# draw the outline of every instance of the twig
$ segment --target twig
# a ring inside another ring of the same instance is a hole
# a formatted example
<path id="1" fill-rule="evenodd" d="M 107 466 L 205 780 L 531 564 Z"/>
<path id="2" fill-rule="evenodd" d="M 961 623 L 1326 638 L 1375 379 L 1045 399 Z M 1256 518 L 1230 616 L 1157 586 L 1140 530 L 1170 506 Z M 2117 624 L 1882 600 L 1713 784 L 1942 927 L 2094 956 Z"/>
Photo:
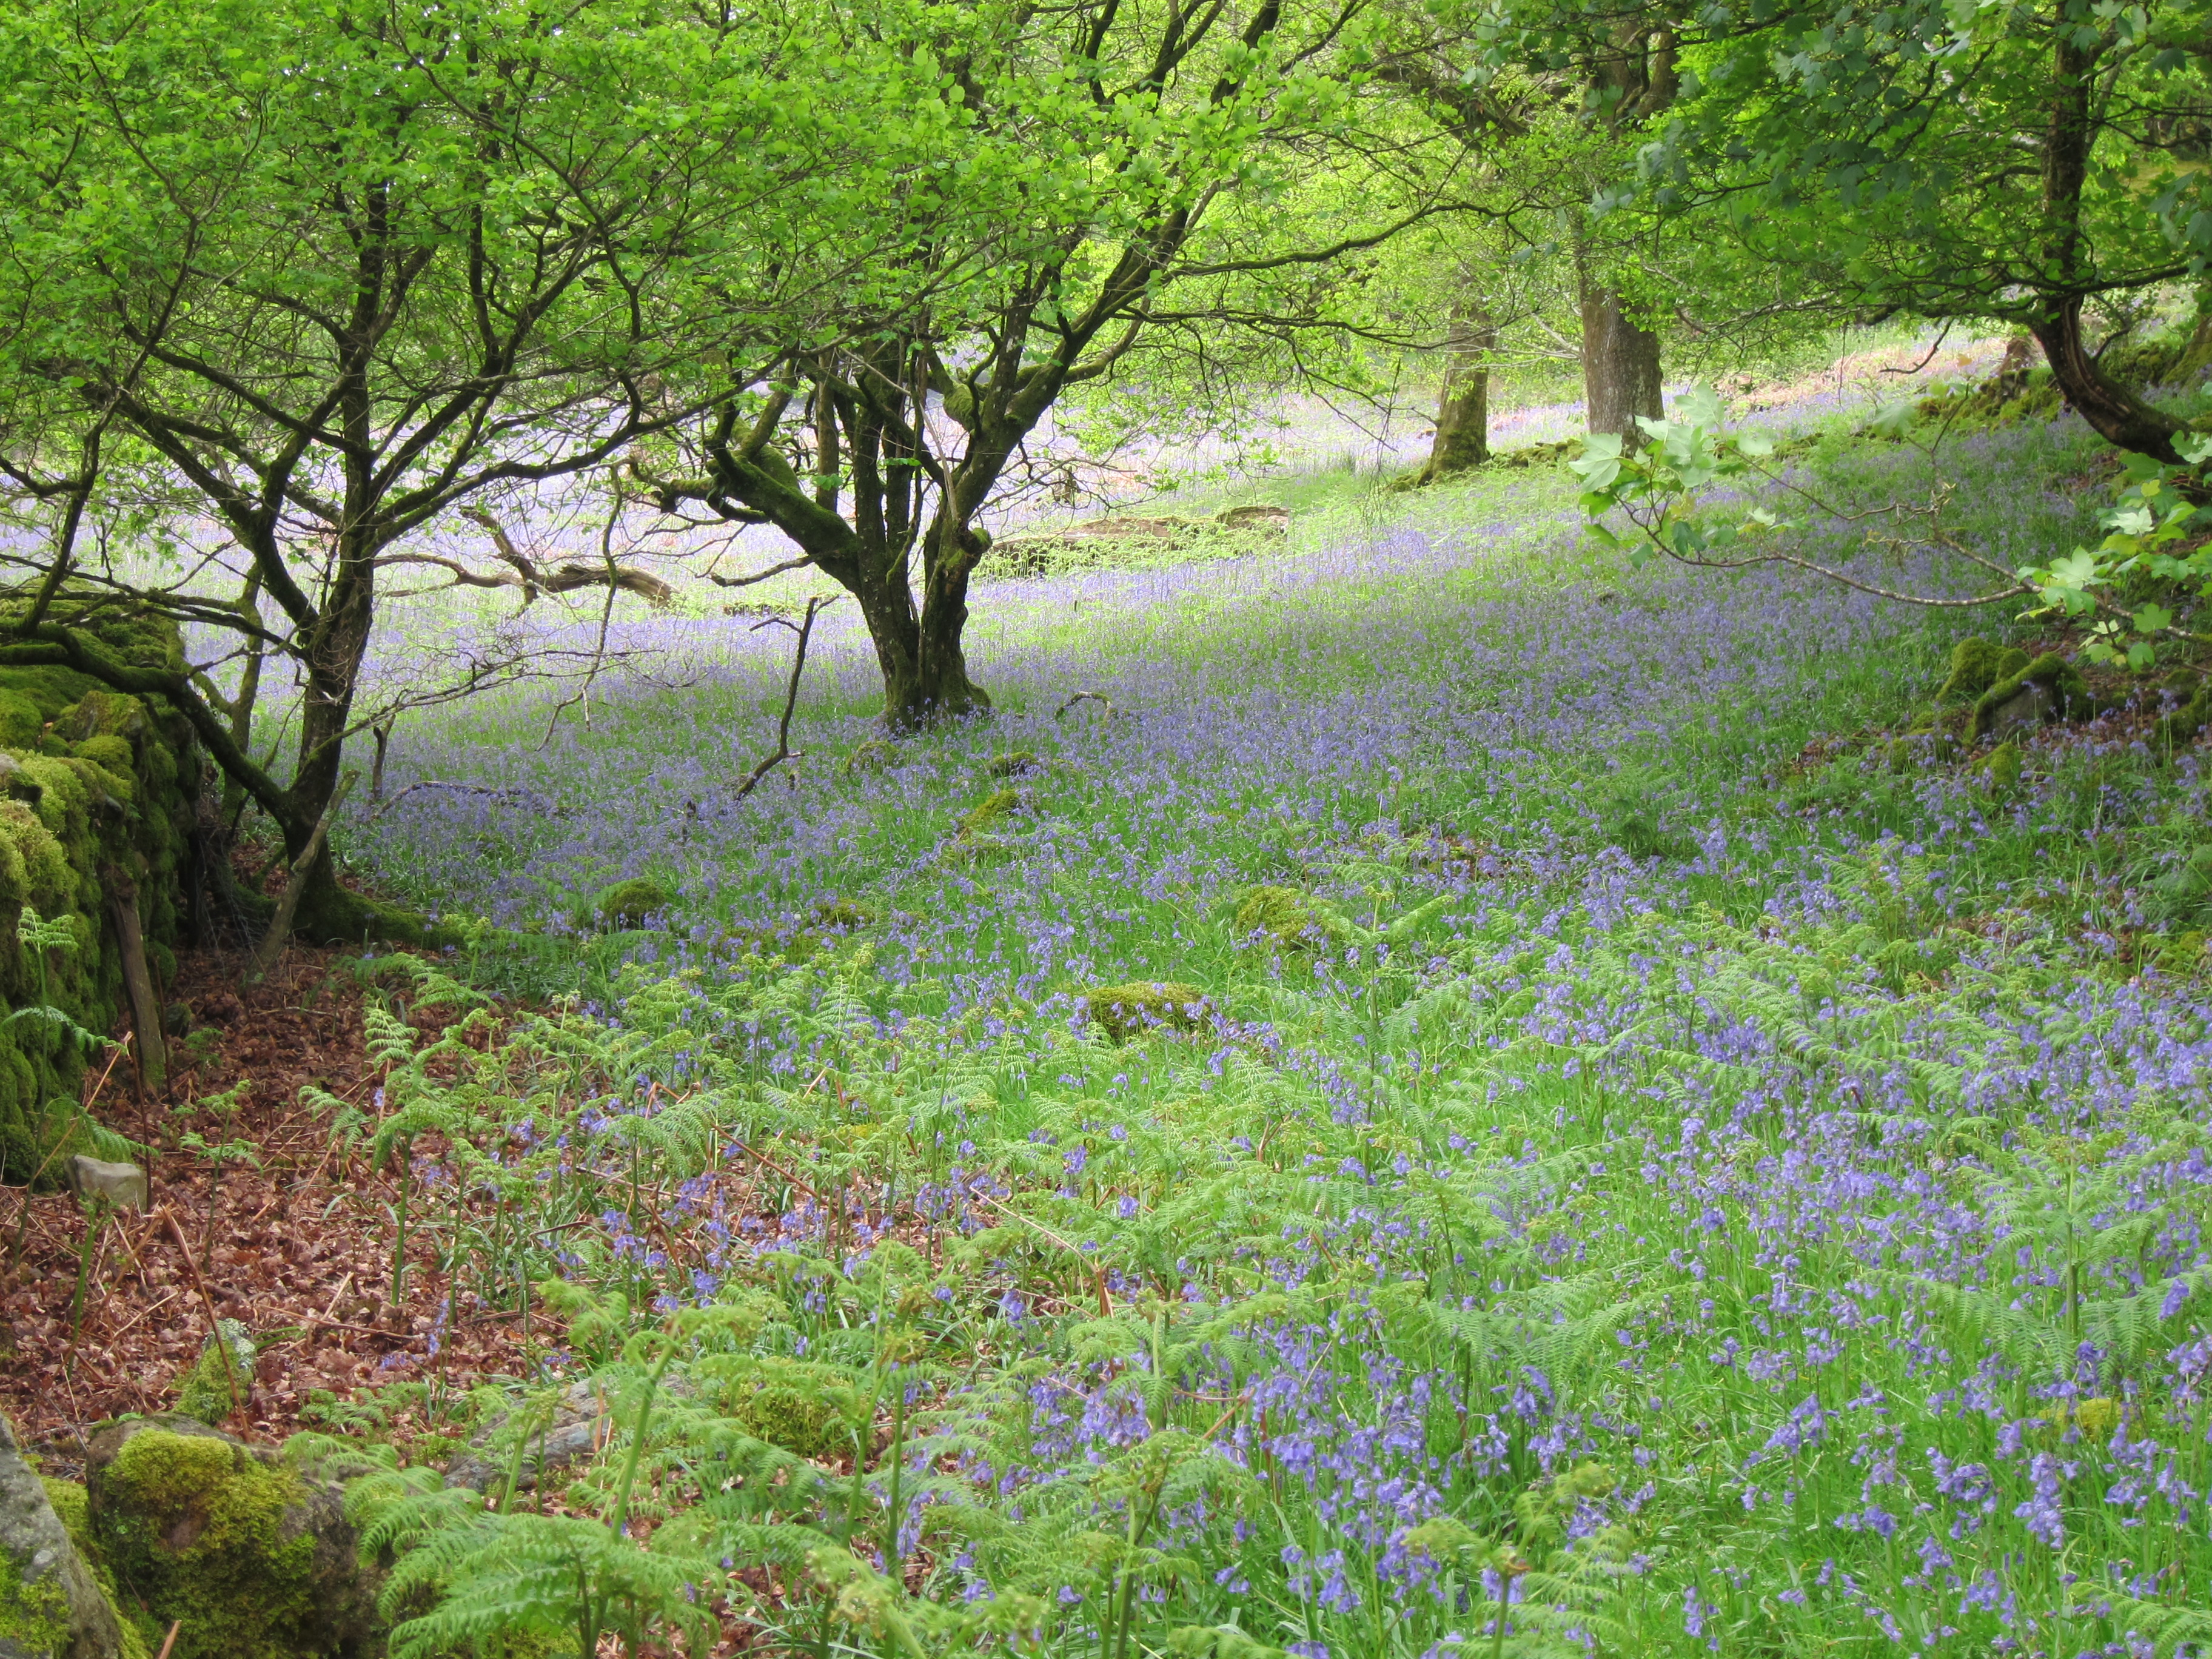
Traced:
<path id="1" fill-rule="evenodd" d="M 818 1194 L 803 1180 L 782 1168 L 769 1158 L 740 1141 L 734 1143 L 738 1149 L 803 1193 L 818 1206 L 822 1201 Z"/>
<path id="2" fill-rule="evenodd" d="M 157 1655 L 156 1659 L 169 1659 L 181 1626 L 181 1620 L 174 1620 Z"/>
<path id="3" fill-rule="evenodd" d="M 1048 1239 L 1074 1255 L 1081 1264 L 1091 1268 L 1094 1275 L 1102 1317 L 1110 1317 L 1113 1310 L 1103 1267 L 1092 1261 L 1079 1248 L 1028 1216 L 994 1198 L 984 1195 L 987 1203 L 1033 1228 Z"/>
<path id="4" fill-rule="evenodd" d="M 785 761 L 799 757 L 803 751 L 793 751 L 788 745 L 790 729 L 803 672 L 811 629 L 818 611 L 836 601 L 833 598 L 809 598 L 802 623 L 795 624 L 782 617 L 769 617 L 755 625 L 750 632 L 775 624 L 793 629 L 797 635 L 797 646 L 779 727 L 776 751 L 763 759 L 737 789 L 732 799 L 741 800 L 747 797 L 775 767 Z"/>
<path id="5" fill-rule="evenodd" d="M 358 772 L 348 771 L 341 780 L 318 820 L 300 857 L 294 863 L 284 893 L 280 897 L 275 915 L 256 952 L 244 981 L 248 987 L 259 983 L 275 968 L 286 946 L 307 875 L 320 854 L 335 815 L 357 779 Z"/>
<path id="6" fill-rule="evenodd" d="M 167 1302 L 173 1299 L 180 1292 L 172 1288 L 160 1299 L 143 1309 L 123 1326 L 105 1339 L 111 1346 L 120 1340 L 153 1312 L 166 1305 Z"/>
<path id="7" fill-rule="evenodd" d="M 234 1415 L 243 1416 L 244 1408 L 234 1363 L 222 1331 L 220 1321 L 213 1300 L 191 1255 L 191 1251 L 173 1213 L 165 1204 L 161 1212 L 171 1237 L 178 1246 L 186 1275 L 199 1295 L 210 1322 L 210 1334 L 221 1359 L 229 1388 Z"/>

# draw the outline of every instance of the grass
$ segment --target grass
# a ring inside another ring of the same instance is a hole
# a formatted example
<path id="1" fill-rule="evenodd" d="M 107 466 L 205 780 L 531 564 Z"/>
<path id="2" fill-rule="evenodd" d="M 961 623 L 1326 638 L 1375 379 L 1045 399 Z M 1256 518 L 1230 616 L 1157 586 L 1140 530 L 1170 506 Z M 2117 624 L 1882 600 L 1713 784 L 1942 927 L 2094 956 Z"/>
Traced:
<path id="1" fill-rule="evenodd" d="M 877 753 L 858 641 L 833 637 L 795 739 L 807 763 L 740 805 L 723 798 L 769 729 L 771 658 L 708 659 L 681 690 L 624 686 L 538 749 L 545 710 L 520 701 L 407 730 L 400 775 L 519 793 L 421 792 L 349 843 L 386 886 L 508 925 L 550 926 L 607 880 L 652 872 L 679 896 L 667 928 L 519 948 L 493 933 L 455 971 L 533 992 L 501 1042 L 396 1063 L 386 1139 L 422 1160 L 425 1226 L 481 1300 L 550 1299 L 569 1324 L 545 1376 L 591 1372 L 624 1402 L 608 1451 L 541 1517 L 396 1469 L 355 1489 L 371 1536 L 408 1543 L 402 1652 L 494 1632 L 661 1638 L 726 1617 L 805 1652 L 1419 1656 L 2173 1653 L 2209 1644 L 2207 1008 L 2198 898 L 2167 878 L 2212 833 L 2196 757 L 2159 763 L 2115 726 L 2031 746 L 2021 786 L 1995 792 L 1966 763 L 1892 766 L 1883 742 L 1927 707 L 1959 624 L 1781 576 L 1619 566 L 1577 541 L 1564 482 L 1531 471 L 1407 498 L 1347 491 L 1301 515 L 1284 552 L 1182 570 L 1088 572 L 982 594 L 970 653 L 999 717 Z M 1819 462 L 1829 489 L 1863 502 L 1965 477 L 1954 526 L 2014 563 L 2072 542 L 2089 514 L 2047 483 L 2087 464 L 2078 428 L 1984 434 L 1946 456 L 1840 447 Z M 1091 1018 L 1091 992 L 1162 990 L 1160 1020 Z M 513 1228 L 516 1203 L 561 1239 L 557 1255 Z"/>

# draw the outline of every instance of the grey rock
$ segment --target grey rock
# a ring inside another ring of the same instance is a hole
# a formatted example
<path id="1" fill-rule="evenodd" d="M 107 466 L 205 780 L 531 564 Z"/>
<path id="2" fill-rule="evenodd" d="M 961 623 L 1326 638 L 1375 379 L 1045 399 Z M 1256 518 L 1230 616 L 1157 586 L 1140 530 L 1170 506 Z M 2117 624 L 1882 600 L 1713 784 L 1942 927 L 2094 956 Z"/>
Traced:
<path id="1" fill-rule="evenodd" d="M 72 1157 L 69 1172 L 71 1187 L 82 1196 L 101 1196 L 118 1207 L 144 1212 L 149 1206 L 149 1182 L 145 1170 L 128 1162 L 106 1162 L 81 1154 Z"/>
<path id="2" fill-rule="evenodd" d="M 46 1490 L 18 1448 L 12 1426 L 0 1415 L 0 1627 L 19 1634 L 0 1634 L 0 1659 L 117 1659 L 123 1650 L 123 1633 L 117 1615 L 52 1505 Z"/>
<path id="3" fill-rule="evenodd" d="M 1990 713 L 1986 729 L 1990 742 L 2000 743 L 2021 732 L 2037 729 L 2057 716 L 2057 698 L 2052 689 L 2032 681 L 2023 683 L 2019 691 Z"/>
<path id="4" fill-rule="evenodd" d="M 588 1382 L 578 1382 L 563 1393 L 542 1434 L 533 1432 L 528 1438 L 516 1486 L 522 1492 L 534 1489 L 542 1477 L 591 1458 L 613 1431 L 610 1418 L 614 1402 L 594 1394 Z M 495 1417 L 450 1461 L 446 1474 L 447 1484 L 483 1492 L 504 1485 L 514 1458 L 511 1444 L 495 1447 L 492 1443 L 511 1419 L 511 1413 Z"/>

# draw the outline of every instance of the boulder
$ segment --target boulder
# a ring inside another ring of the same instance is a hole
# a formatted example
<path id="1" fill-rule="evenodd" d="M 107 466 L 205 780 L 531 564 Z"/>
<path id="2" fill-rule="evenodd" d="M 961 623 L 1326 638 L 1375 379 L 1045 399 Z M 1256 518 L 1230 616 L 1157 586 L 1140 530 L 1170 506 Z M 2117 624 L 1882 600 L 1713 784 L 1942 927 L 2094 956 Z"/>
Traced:
<path id="1" fill-rule="evenodd" d="M 1158 1030 L 1188 1031 L 1200 1029 L 1210 1012 L 1210 1006 L 1201 988 L 1179 981 L 1154 982 L 1137 981 L 1094 989 L 1084 1000 L 1088 1018 L 1117 1043 Z"/>
<path id="2" fill-rule="evenodd" d="M 96 1435 L 88 1447 L 87 1469 L 92 1534 L 125 1598 L 143 1606 L 155 1625 L 179 1624 L 174 1659 L 372 1659 L 383 1647 L 375 1613 L 375 1577 L 360 1561 L 357 1539 L 334 1485 L 309 1479 L 269 1449 L 247 1444 L 185 1416 L 170 1415 L 118 1422 Z"/>
<path id="3" fill-rule="evenodd" d="M 2056 720 L 2086 720 L 2096 712 L 2097 703 L 2077 670 L 2057 653 L 2045 653 L 1984 692 L 1974 705 L 1970 732 L 1975 738 L 2002 742 L 2011 735 Z"/>
<path id="4" fill-rule="evenodd" d="M 132 1163 L 103 1161 L 81 1153 L 72 1158 L 68 1170 L 71 1188 L 81 1196 L 99 1196 L 118 1208 L 144 1212 L 149 1206 L 149 1178 L 144 1170 Z"/>
<path id="5" fill-rule="evenodd" d="M 124 1659 L 126 1650 L 123 1625 L 54 1508 L 46 1486 L 21 1453 L 11 1425 L 0 1415 L 0 1659 Z"/>

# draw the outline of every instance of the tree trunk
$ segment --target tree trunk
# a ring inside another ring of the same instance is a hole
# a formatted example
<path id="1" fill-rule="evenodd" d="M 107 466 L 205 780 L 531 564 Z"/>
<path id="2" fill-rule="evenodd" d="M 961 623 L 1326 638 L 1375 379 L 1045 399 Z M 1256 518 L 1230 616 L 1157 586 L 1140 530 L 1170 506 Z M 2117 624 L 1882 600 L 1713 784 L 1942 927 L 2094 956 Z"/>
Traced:
<path id="1" fill-rule="evenodd" d="M 1592 434 L 1617 433 L 1632 447 L 1643 440 L 1635 417 L 1662 418 L 1663 408 L 1659 335 L 1638 325 L 1626 313 L 1617 289 L 1586 284 L 1581 300 L 1582 349 L 1587 430 Z"/>
<path id="2" fill-rule="evenodd" d="M 1405 482 L 1416 487 L 1481 465 L 1491 458 L 1487 440 L 1487 410 L 1491 354 L 1497 343 L 1497 329 L 1477 305 L 1455 305 L 1445 350 L 1444 367 L 1431 453 L 1425 465 Z"/>
<path id="3" fill-rule="evenodd" d="M 2185 424 L 2105 377 L 2087 344 L 2081 323 L 2081 295 L 2057 299 L 2027 325 L 2039 343 L 2057 383 L 2070 405 L 2102 436 L 2116 446 L 2174 465 L 2182 460 L 2172 442 Z"/>

